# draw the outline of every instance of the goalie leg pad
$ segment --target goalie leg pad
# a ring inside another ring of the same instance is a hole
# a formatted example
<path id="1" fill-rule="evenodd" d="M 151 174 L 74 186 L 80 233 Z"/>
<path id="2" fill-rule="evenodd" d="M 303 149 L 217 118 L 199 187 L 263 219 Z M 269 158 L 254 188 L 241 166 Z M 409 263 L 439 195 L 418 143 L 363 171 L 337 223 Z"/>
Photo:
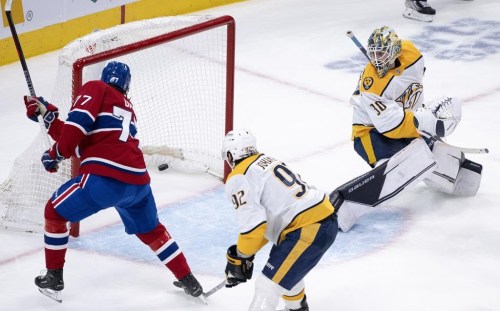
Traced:
<path id="1" fill-rule="evenodd" d="M 455 148 L 451 148 L 437 140 L 434 145 L 432 153 L 437 163 L 437 167 L 424 181 L 428 187 L 441 192 L 452 194 L 454 190 L 460 168 L 465 159 L 463 153 L 459 150 Z"/>
<path id="2" fill-rule="evenodd" d="M 414 140 L 406 147 L 385 162 L 368 172 L 350 181 L 333 191 L 330 196 L 330 200 L 333 206 L 338 210 L 337 214 L 340 229 L 344 232 L 348 231 L 360 217 L 382 202 L 387 202 L 392 199 L 398 194 L 406 188 L 414 185 L 430 175 L 436 166 L 436 162 L 433 157 L 432 153 L 423 139 L 419 138 Z"/>
<path id="3" fill-rule="evenodd" d="M 338 225 L 340 230 L 343 232 L 348 232 L 357 221 L 360 218 L 367 213 L 372 210 L 372 206 L 364 205 L 349 201 L 344 201 L 342 205 L 337 214 Z"/>
<path id="4" fill-rule="evenodd" d="M 462 196 L 474 196 L 477 192 L 479 188 L 481 180 L 482 174 L 482 165 L 467 159 L 465 159 L 460 168 L 454 188 L 452 194 Z"/>

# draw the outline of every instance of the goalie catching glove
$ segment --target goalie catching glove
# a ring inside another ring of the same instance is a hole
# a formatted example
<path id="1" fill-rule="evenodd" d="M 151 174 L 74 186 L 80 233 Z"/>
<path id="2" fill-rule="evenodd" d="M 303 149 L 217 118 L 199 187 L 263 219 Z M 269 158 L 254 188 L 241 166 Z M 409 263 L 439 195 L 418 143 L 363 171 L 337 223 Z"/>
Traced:
<path id="1" fill-rule="evenodd" d="M 43 153 L 41 160 L 43 165 L 47 171 L 52 173 L 57 172 L 58 168 L 58 164 L 64 160 L 65 158 L 61 155 L 60 154 L 58 150 L 57 143 L 56 143 L 48 150 Z"/>
<path id="2" fill-rule="evenodd" d="M 251 279 L 253 271 L 253 262 L 254 256 L 249 257 L 247 258 L 239 256 L 236 245 L 233 245 L 228 248 L 227 253 L 227 265 L 225 270 L 226 278 L 226 287 L 230 288 L 242 283 L 246 282 L 247 280 Z"/>
<path id="3" fill-rule="evenodd" d="M 445 137 L 451 134 L 455 129 L 461 119 L 461 102 L 455 98 L 445 97 L 434 104 L 427 107 L 422 107 L 415 110 L 414 115 L 414 121 L 415 125 L 419 131 L 425 132 L 431 135 L 441 137 Z"/>
<path id="4" fill-rule="evenodd" d="M 24 96 L 24 102 L 26 107 L 27 113 L 28 118 L 38 123 L 38 116 L 42 115 L 44 122 L 45 128 L 48 130 L 53 121 L 57 119 L 59 114 L 57 107 L 49 103 L 41 97 Z"/>

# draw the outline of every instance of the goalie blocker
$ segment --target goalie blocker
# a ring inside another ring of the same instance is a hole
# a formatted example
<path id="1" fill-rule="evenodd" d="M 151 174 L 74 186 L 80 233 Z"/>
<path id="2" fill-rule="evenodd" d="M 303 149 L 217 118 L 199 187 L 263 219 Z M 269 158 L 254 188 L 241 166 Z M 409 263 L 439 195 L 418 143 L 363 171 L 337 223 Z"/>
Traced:
<path id="1" fill-rule="evenodd" d="M 431 151 L 423 138 L 418 138 L 392 157 L 368 172 L 344 184 L 333 191 L 330 195 L 330 201 L 338 210 L 337 214 L 339 227 L 343 232 L 349 231 L 359 218 L 372 208 L 395 197 L 406 188 L 412 186 L 421 181 L 425 182 L 427 186 L 439 191 L 454 195 L 471 196 L 476 194 L 480 184 L 482 169 L 481 165 L 465 158 L 462 152 L 438 141 L 434 141 Z"/>

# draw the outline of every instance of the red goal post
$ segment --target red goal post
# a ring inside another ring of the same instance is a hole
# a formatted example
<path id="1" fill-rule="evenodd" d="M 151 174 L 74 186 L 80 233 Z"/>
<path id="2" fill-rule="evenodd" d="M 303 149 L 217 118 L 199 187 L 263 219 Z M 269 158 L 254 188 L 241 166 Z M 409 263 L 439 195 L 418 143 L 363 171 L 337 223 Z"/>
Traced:
<path id="1" fill-rule="evenodd" d="M 117 60 L 130 65 L 132 78 L 128 95 L 132 102 L 138 119 L 138 137 L 150 170 L 163 162 L 176 169 L 203 172 L 223 180 L 230 170 L 221 157 L 222 140 L 225 133 L 232 130 L 233 121 L 235 35 L 235 20 L 229 16 L 174 16 L 134 22 L 94 32 L 67 45 L 59 57 L 59 69 L 55 84 L 55 88 L 50 101 L 59 107 L 61 119 L 65 119 L 79 88 L 87 81 L 99 78 L 100 72 L 108 61 Z M 43 210 L 46 200 L 64 182 L 77 174 L 79 161 L 75 159 L 63 166 L 57 174 L 39 173 L 34 177 L 35 172 L 41 164 L 39 159 L 44 147 L 39 147 L 38 138 L 16 162 L 8 179 L 0 187 L 0 226 L 27 231 L 43 232 Z M 29 193 L 17 193 L 17 189 L 24 189 L 34 180 L 38 181 L 36 189 L 28 189 Z M 79 233 L 79 224 L 72 224 L 71 234 L 76 237 Z M 30 166 L 20 175 L 18 166 Z M 16 202 L 21 195 L 23 199 L 22 206 Z M 25 199 L 33 196 L 33 202 Z M 56 178 L 55 182 L 46 178 Z"/>

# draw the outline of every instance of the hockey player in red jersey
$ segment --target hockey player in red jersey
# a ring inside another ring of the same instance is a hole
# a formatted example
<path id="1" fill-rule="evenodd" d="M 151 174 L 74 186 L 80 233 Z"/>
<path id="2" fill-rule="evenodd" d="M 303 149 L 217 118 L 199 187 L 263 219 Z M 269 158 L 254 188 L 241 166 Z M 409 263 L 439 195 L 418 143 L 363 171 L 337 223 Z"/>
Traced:
<path id="1" fill-rule="evenodd" d="M 113 61 L 108 63 L 102 72 L 101 79 L 88 82 L 82 86 L 73 103 L 65 123 L 58 118 L 58 108 L 39 97 L 24 96 L 28 117 L 37 122 L 37 115 L 42 115 L 49 134 L 55 141 L 54 145 L 42 155 L 42 163 L 47 171 L 56 172 L 60 162 L 73 156 L 80 158 L 79 174 L 58 188 L 46 204 L 44 213 L 45 221 L 45 232 L 44 237 L 47 274 L 35 277 L 35 283 L 41 292 L 58 301 L 63 301 L 60 291 L 64 288 L 63 270 L 69 237 L 68 223 L 80 221 L 106 208 L 115 207 L 125 226 L 125 231 L 129 234 L 134 234 L 154 252 L 179 281 L 174 283 L 182 286 L 186 293 L 196 297 L 202 294 L 202 287 L 193 275 L 182 251 L 163 225 L 159 221 L 155 202 L 150 185 L 150 179 L 136 134 L 136 117 L 132 104 L 127 97 L 131 78 L 130 69 L 126 64 Z"/>

